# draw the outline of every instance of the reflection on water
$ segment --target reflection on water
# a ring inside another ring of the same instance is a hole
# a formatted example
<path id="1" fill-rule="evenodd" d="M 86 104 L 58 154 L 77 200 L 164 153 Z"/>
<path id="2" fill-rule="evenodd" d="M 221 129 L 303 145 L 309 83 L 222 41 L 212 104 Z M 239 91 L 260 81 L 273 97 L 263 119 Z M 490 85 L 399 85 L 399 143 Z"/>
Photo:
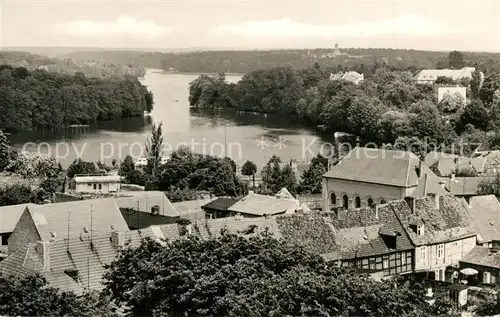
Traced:
<path id="1" fill-rule="evenodd" d="M 155 105 L 150 117 L 131 118 L 100 122 L 87 128 L 71 128 L 55 130 L 33 131 L 10 135 L 10 142 L 20 149 L 28 142 L 37 143 L 24 149 L 31 151 L 39 151 L 57 155 L 63 166 L 67 166 L 77 157 L 81 157 L 85 160 L 93 161 L 102 160 L 110 163 L 113 158 L 122 159 L 129 154 L 135 157 L 143 155 L 145 142 L 150 135 L 152 121 L 163 122 L 164 143 L 166 150 L 174 149 L 187 144 L 196 152 L 215 155 L 227 155 L 233 158 L 239 165 L 248 159 L 254 161 L 258 166 L 263 164 L 274 154 L 281 156 L 285 160 L 292 158 L 308 160 L 314 154 L 325 149 L 320 148 L 322 139 L 327 140 L 332 138 L 319 134 L 299 120 L 286 119 L 282 116 L 240 112 L 231 109 L 219 110 L 190 108 L 188 103 L 189 83 L 198 76 L 194 75 L 148 73 L 143 81 L 154 94 Z M 235 76 L 227 76 L 228 81 L 237 81 L 241 77 Z M 264 146 L 259 140 L 266 140 Z"/>

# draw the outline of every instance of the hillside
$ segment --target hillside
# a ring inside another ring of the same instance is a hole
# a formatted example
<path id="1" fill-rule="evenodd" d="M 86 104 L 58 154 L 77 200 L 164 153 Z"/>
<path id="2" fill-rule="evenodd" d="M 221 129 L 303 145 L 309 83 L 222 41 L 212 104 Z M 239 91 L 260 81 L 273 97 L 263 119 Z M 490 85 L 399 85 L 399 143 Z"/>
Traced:
<path id="1" fill-rule="evenodd" d="M 278 66 L 290 66 L 297 69 L 307 68 L 317 63 L 321 66 L 341 70 L 347 69 L 365 73 L 366 76 L 371 76 L 376 68 L 385 67 L 396 70 L 409 70 L 414 71 L 424 68 L 446 68 L 448 61 L 448 52 L 386 49 L 371 49 L 350 48 L 342 49 L 338 55 L 333 54 L 333 49 L 295 50 L 230 51 L 222 50 L 218 51 L 176 52 L 103 51 L 77 51 L 63 55 L 64 57 L 76 60 L 93 60 L 103 63 L 114 63 L 122 65 L 135 64 L 140 64 L 147 68 L 161 68 L 168 71 L 175 72 L 208 73 L 247 73 L 257 69 L 266 69 Z M 500 54 L 468 52 L 464 53 L 467 64 L 478 65 L 484 71 L 493 71 L 500 68 Z"/>
<path id="2" fill-rule="evenodd" d="M 110 62 L 102 63 L 97 61 L 81 60 L 61 59 L 20 51 L 0 51 L 0 65 L 9 65 L 13 67 L 23 67 L 31 71 L 39 69 L 44 69 L 50 72 L 54 72 L 72 75 L 78 73 L 82 73 L 87 77 L 101 78 L 130 76 L 141 77 L 145 75 L 145 69 L 138 64 L 119 64 Z"/>

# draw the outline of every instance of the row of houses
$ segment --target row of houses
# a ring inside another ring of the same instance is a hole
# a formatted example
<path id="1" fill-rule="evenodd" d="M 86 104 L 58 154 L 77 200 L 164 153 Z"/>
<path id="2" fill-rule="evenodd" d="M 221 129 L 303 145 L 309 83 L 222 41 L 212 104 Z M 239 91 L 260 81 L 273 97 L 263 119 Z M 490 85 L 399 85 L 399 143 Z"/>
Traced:
<path id="1" fill-rule="evenodd" d="M 63 289 L 81 292 L 87 289 L 100 289 L 105 268 L 116 256 L 121 248 L 138 246 L 142 239 L 148 237 L 162 242 L 183 239 L 190 235 L 196 235 L 203 239 L 217 237 L 228 232 L 249 237 L 266 230 L 276 237 L 299 245 L 312 252 L 322 255 L 324 259 L 334 265 L 353 267 L 372 273 L 374 277 L 385 278 L 396 275 L 420 275 L 440 281 L 452 281 L 463 278 L 459 272 L 465 268 L 476 270 L 484 283 L 496 283 L 500 278 L 500 258 L 495 252 L 496 241 L 500 241 L 500 204 L 494 196 L 475 196 L 469 204 L 463 199 L 447 194 L 395 200 L 383 204 L 320 213 L 295 209 L 276 216 L 265 214 L 259 217 L 243 217 L 239 215 L 215 219 L 197 219 L 131 229 L 115 198 L 107 199 L 87 200 L 41 205 L 27 205 L 8 240 L 8 257 L 0 263 L 0 271 L 5 274 L 24 275 L 39 273 L 45 276 L 50 284 Z"/>

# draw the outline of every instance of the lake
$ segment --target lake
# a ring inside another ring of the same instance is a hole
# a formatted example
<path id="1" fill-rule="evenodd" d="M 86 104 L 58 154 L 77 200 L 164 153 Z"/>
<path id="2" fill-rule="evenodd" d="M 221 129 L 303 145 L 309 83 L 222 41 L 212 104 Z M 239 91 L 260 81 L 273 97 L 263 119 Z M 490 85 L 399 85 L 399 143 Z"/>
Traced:
<path id="1" fill-rule="evenodd" d="M 293 159 L 306 161 L 319 152 L 328 154 L 330 146 L 322 140 L 330 139 L 302 123 L 275 115 L 267 115 L 255 113 L 245 113 L 232 110 L 219 110 L 195 109 L 188 107 L 189 83 L 199 76 L 195 74 L 165 74 L 149 69 L 142 82 L 154 93 L 154 108 L 150 117 L 122 119 L 102 122 L 87 128 L 70 128 L 52 131 L 32 131 L 9 135 L 9 139 L 15 147 L 29 151 L 38 151 L 42 153 L 55 155 L 65 168 L 77 157 L 90 161 L 100 160 L 109 163 L 114 159 L 120 160 L 129 154 L 136 158 L 144 155 L 145 142 L 150 137 L 152 122 L 163 123 L 163 140 L 165 153 L 186 145 L 196 152 L 220 156 L 227 154 L 240 166 L 248 159 L 261 166 L 274 154 L 280 156 L 284 162 Z M 227 76 L 228 81 L 236 83 L 242 76 Z"/>

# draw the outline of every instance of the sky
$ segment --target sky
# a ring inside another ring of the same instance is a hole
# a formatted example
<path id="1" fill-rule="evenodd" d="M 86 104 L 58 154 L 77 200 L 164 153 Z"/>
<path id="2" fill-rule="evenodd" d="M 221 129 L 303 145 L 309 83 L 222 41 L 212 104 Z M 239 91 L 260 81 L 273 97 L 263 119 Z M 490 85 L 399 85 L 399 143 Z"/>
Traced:
<path id="1" fill-rule="evenodd" d="M 134 1 L 100 0 L 77 1 L 71 0 L 0 0 L 0 45 L 4 47 L 49 46 L 73 47 L 132 48 L 221 48 L 244 49 L 303 48 L 331 48 L 338 42 L 340 47 L 393 48 L 500 52 L 500 0 L 463 1 L 459 0 L 397 0 L 263 1 L 200 0 L 196 1 L 138 0 Z"/>

